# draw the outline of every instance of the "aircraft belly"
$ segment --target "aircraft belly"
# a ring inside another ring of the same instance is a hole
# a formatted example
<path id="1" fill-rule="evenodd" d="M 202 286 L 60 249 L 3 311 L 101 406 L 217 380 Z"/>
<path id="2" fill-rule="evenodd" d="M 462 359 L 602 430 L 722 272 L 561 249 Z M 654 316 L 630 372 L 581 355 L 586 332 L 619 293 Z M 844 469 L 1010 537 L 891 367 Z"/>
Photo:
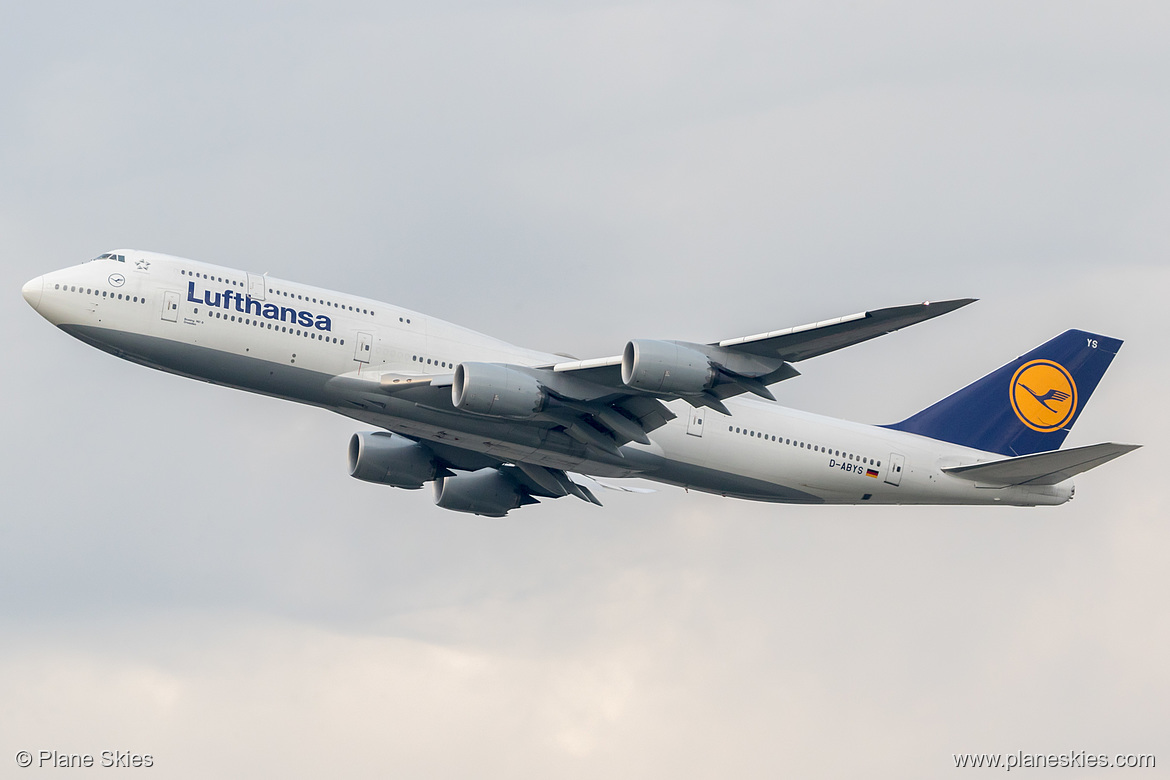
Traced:
<path id="1" fill-rule="evenodd" d="M 231 387 L 330 408 L 346 416 L 419 438 L 480 452 L 507 462 L 518 460 L 566 470 L 584 470 L 600 476 L 626 477 L 637 473 L 631 467 L 592 460 L 584 447 L 564 434 L 534 425 L 434 409 L 393 396 L 345 396 L 327 386 L 334 375 L 291 364 L 285 364 L 165 338 L 85 325 L 61 325 L 62 329 L 84 342 L 122 358 L 160 370 Z"/>
<path id="2" fill-rule="evenodd" d="M 812 493 L 769 480 L 678 460 L 673 460 L 646 453 L 627 453 L 627 459 L 640 466 L 647 477 L 657 481 L 699 491 L 730 497 L 769 502 L 796 503 L 823 503 L 823 498 Z"/>
<path id="3" fill-rule="evenodd" d="M 171 373 L 313 405 L 330 405 L 337 401 L 326 389 L 331 375 L 291 364 L 284 364 L 174 340 L 130 332 L 79 325 L 61 325 L 62 329 L 82 341 L 124 359 Z"/>

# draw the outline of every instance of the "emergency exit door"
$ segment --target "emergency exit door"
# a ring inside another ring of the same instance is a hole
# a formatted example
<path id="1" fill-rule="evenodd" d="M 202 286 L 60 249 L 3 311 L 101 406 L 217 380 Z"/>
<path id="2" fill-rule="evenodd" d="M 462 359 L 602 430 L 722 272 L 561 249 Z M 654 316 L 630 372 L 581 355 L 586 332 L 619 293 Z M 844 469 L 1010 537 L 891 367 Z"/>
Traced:
<path id="1" fill-rule="evenodd" d="M 355 351 L 354 360 L 363 363 L 369 363 L 371 355 L 373 337 L 371 333 L 365 332 L 358 332 L 355 347 Z"/>
<path id="2" fill-rule="evenodd" d="M 161 316 L 164 321 L 177 322 L 180 297 L 180 293 L 173 291 L 164 291 L 163 304 L 163 308 Z"/>
<path id="3" fill-rule="evenodd" d="M 900 484 L 905 461 L 904 456 L 896 453 L 891 453 L 885 479 L 886 483 L 896 486 Z"/>
<path id="4" fill-rule="evenodd" d="M 266 280 L 264 276 L 251 273 L 247 273 L 248 285 L 248 295 L 255 300 L 261 301 L 265 300 L 266 286 Z"/>
<path id="5" fill-rule="evenodd" d="M 704 412 L 704 408 L 692 408 L 687 426 L 687 434 L 698 437 L 702 437 L 703 433 Z"/>

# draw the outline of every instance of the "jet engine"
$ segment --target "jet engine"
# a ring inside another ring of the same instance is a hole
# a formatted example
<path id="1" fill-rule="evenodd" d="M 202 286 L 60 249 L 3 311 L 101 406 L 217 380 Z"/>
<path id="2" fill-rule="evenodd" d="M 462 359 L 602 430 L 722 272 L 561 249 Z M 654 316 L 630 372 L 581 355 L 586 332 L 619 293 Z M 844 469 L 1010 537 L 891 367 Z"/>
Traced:
<path id="1" fill-rule="evenodd" d="M 435 504 L 441 508 L 491 517 L 503 517 L 511 510 L 526 504 L 539 502 L 525 492 L 512 480 L 495 468 L 487 468 L 474 472 L 436 478 L 434 482 Z"/>
<path id="2" fill-rule="evenodd" d="M 685 345 L 673 342 L 652 340 L 632 340 L 625 346 L 621 364 L 621 377 L 624 384 L 643 391 L 684 395 L 697 395 L 714 386 L 717 374 L 706 355 Z"/>
<path id="3" fill-rule="evenodd" d="M 365 432 L 354 434 L 350 440 L 348 454 L 350 475 L 361 480 L 409 489 L 420 489 L 425 482 L 434 479 L 441 469 L 432 452 L 423 445 L 401 436 L 385 432 Z"/>
<path id="4" fill-rule="evenodd" d="M 546 393 L 535 378 L 514 367 L 500 364 L 468 362 L 460 364 L 455 371 L 452 387 L 452 404 L 459 410 L 485 415 L 518 418 L 530 418 L 543 408 L 547 399 Z"/>

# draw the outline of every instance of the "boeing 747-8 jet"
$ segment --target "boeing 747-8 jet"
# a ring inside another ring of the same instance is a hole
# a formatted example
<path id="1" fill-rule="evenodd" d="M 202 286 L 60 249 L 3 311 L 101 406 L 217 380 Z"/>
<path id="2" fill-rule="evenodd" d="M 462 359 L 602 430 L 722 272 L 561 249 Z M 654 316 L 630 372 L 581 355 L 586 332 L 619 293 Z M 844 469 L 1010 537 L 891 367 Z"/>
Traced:
<path id="1" fill-rule="evenodd" d="M 1064 450 L 1059 448 L 1123 342 L 1106 336 L 1071 329 L 898 424 L 875 426 L 824 417 L 779 406 L 768 387 L 798 375 L 794 364 L 952 311 L 973 301 L 962 299 L 884 308 L 797 327 L 706 344 L 634 339 L 616 355 L 579 361 L 523 348 L 392 304 L 163 254 L 125 249 L 34 279 L 23 287 L 24 298 L 41 316 L 78 339 L 121 358 L 168 372 L 329 409 L 379 429 L 352 435 L 348 448 L 349 474 L 360 479 L 412 490 L 433 482 L 436 504 L 447 509 L 495 517 L 540 499 L 569 496 L 598 504 L 595 478 L 636 477 L 740 499 L 805 504 L 997 504 L 1023 506 L 1062 504 L 1074 495 L 1070 478 L 1137 447 L 1108 442 Z"/>

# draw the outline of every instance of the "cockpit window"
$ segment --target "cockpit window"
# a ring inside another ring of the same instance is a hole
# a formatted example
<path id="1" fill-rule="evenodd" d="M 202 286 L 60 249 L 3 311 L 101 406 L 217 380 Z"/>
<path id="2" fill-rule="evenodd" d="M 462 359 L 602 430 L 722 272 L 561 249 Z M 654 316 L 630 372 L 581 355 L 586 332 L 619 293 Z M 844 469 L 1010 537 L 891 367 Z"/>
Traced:
<path id="1" fill-rule="evenodd" d="M 110 259 L 115 260 L 119 262 L 125 262 L 125 257 L 124 255 L 109 253 L 105 253 L 93 259 L 91 262 L 94 261 L 106 259 Z"/>

